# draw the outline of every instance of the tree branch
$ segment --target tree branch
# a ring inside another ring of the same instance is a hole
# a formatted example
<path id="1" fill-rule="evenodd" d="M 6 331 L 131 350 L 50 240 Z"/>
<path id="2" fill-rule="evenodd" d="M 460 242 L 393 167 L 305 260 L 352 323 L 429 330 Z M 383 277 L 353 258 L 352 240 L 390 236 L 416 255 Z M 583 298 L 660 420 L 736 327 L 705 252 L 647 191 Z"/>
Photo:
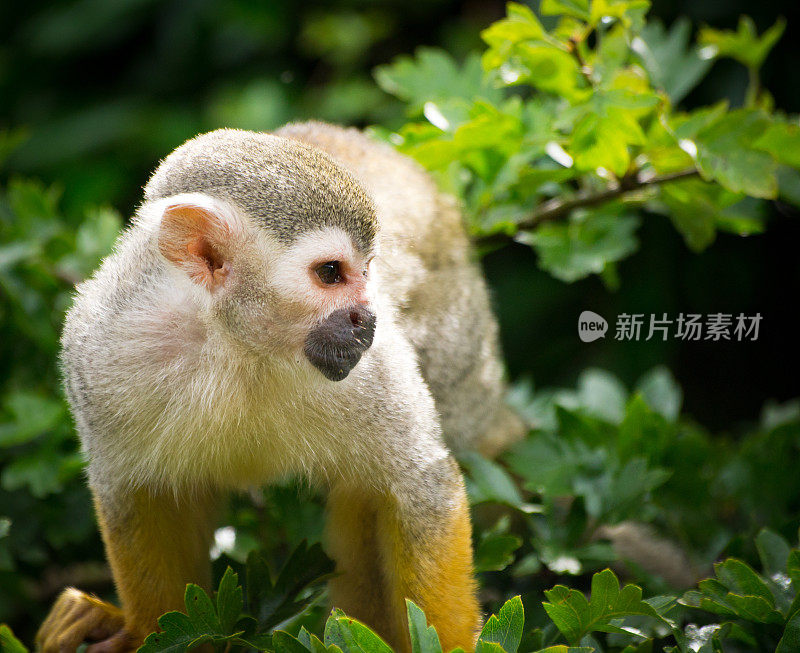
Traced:
<path id="1" fill-rule="evenodd" d="M 617 186 L 600 191 L 588 192 L 582 192 L 568 199 L 554 198 L 547 201 L 538 206 L 529 217 L 516 224 L 517 232 L 531 230 L 543 222 L 552 221 L 567 217 L 571 211 L 580 208 L 596 206 L 641 189 L 696 176 L 700 173 L 695 167 L 685 170 L 648 177 L 637 175 L 621 179 Z M 475 241 L 479 244 L 488 244 L 501 243 L 513 238 L 513 235 L 501 234 L 493 234 L 485 237 L 478 237 Z"/>

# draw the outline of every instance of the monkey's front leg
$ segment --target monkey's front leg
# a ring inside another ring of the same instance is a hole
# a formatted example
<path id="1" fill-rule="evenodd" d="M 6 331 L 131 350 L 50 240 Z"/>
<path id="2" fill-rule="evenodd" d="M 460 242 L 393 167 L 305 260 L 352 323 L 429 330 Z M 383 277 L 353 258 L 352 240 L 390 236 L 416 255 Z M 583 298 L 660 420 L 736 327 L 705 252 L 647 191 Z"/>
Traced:
<path id="1" fill-rule="evenodd" d="M 157 629 L 157 617 L 170 610 L 184 610 L 185 583 L 192 582 L 207 587 L 210 583 L 210 567 L 208 558 L 214 503 L 211 497 L 200 492 L 182 496 L 171 492 L 160 494 L 141 490 L 134 492 L 119 492 L 94 495 L 97 515 L 122 610 L 74 589 L 64 590 L 37 634 L 37 646 L 44 653 L 70 653 L 85 641 L 97 642 L 89 647 L 88 653 L 113 653 L 136 650 L 146 635 Z"/>
<path id="2" fill-rule="evenodd" d="M 418 478 L 408 477 L 393 489 L 383 492 L 343 484 L 333 489 L 329 497 L 328 544 L 341 575 L 332 580 L 330 585 L 333 605 L 371 626 L 398 651 L 410 651 L 405 601 L 408 597 L 425 611 L 429 623 L 436 627 L 444 651 L 458 647 L 473 650 L 480 620 L 473 572 L 470 518 L 462 478 L 455 462 L 448 457 L 427 465 Z"/>

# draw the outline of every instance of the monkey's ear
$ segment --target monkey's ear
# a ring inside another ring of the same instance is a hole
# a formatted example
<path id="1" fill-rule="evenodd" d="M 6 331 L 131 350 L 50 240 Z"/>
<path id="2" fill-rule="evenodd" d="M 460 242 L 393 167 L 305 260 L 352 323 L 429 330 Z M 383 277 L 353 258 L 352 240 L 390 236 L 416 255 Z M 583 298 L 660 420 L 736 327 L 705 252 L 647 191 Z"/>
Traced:
<path id="1" fill-rule="evenodd" d="M 222 286 L 230 270 L 230 263 L 226 254 L 231 234 L 230 228 L 225 219 L 211 208 L 197 204 L 181 202 L 167 206 L 162 215 L 158 240 L 159 249 L 162 255 L 173 263 L 184 269 L 193 281 L 212 291 Z"/>

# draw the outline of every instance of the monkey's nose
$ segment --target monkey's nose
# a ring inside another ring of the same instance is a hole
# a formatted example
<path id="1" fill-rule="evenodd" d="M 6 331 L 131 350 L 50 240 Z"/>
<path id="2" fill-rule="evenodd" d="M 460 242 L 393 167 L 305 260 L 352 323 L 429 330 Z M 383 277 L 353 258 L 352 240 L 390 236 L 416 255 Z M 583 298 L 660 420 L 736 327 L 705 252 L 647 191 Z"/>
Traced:
<path id="1" fill-rule="evenodd" d="M 361 306 L 357 306 L 349 309 L 349 321 L 352 326 L 352 337 L 366 349 L 370 347 L 373 341 L 376 323 L 376 316 L 368 308 Z"/>
<path id="2" fill-rule="evenodd" d="M 377 316 L 363 305 L 356 305 L 351 307 L 337 310 L 332 313 L 309 333 L 304 346 L 304 352 L 309 361 L 331 380 L 337 381 L 344 379 L 358 362 L 365 351 L 373 344 Z"/>

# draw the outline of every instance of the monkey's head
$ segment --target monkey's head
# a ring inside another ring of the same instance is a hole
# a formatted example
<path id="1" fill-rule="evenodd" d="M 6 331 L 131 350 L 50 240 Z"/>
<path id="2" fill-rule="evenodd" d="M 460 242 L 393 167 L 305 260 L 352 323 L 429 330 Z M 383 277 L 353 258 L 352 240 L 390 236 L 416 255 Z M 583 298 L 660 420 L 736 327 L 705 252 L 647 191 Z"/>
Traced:
<path id="1" fill-rule="evenodd" d="M 372 343 L 377 321 L 370 300 L 369 265 L 374 253 L 377 223 L 373 204 L 353 176 L 321 151 L 298 142 L 269 135 L 235 130 L 221 130 L 200 136 L 182 145 L 163 161 L 145 188 L 146 210 L 154 214 L 158 247 L 181 290 L 176 301 L 192 303 L 205 331 L 212 330 L 256 353 L 293 360 L 307 360 L 329 380 L 344 380 Z"/>

